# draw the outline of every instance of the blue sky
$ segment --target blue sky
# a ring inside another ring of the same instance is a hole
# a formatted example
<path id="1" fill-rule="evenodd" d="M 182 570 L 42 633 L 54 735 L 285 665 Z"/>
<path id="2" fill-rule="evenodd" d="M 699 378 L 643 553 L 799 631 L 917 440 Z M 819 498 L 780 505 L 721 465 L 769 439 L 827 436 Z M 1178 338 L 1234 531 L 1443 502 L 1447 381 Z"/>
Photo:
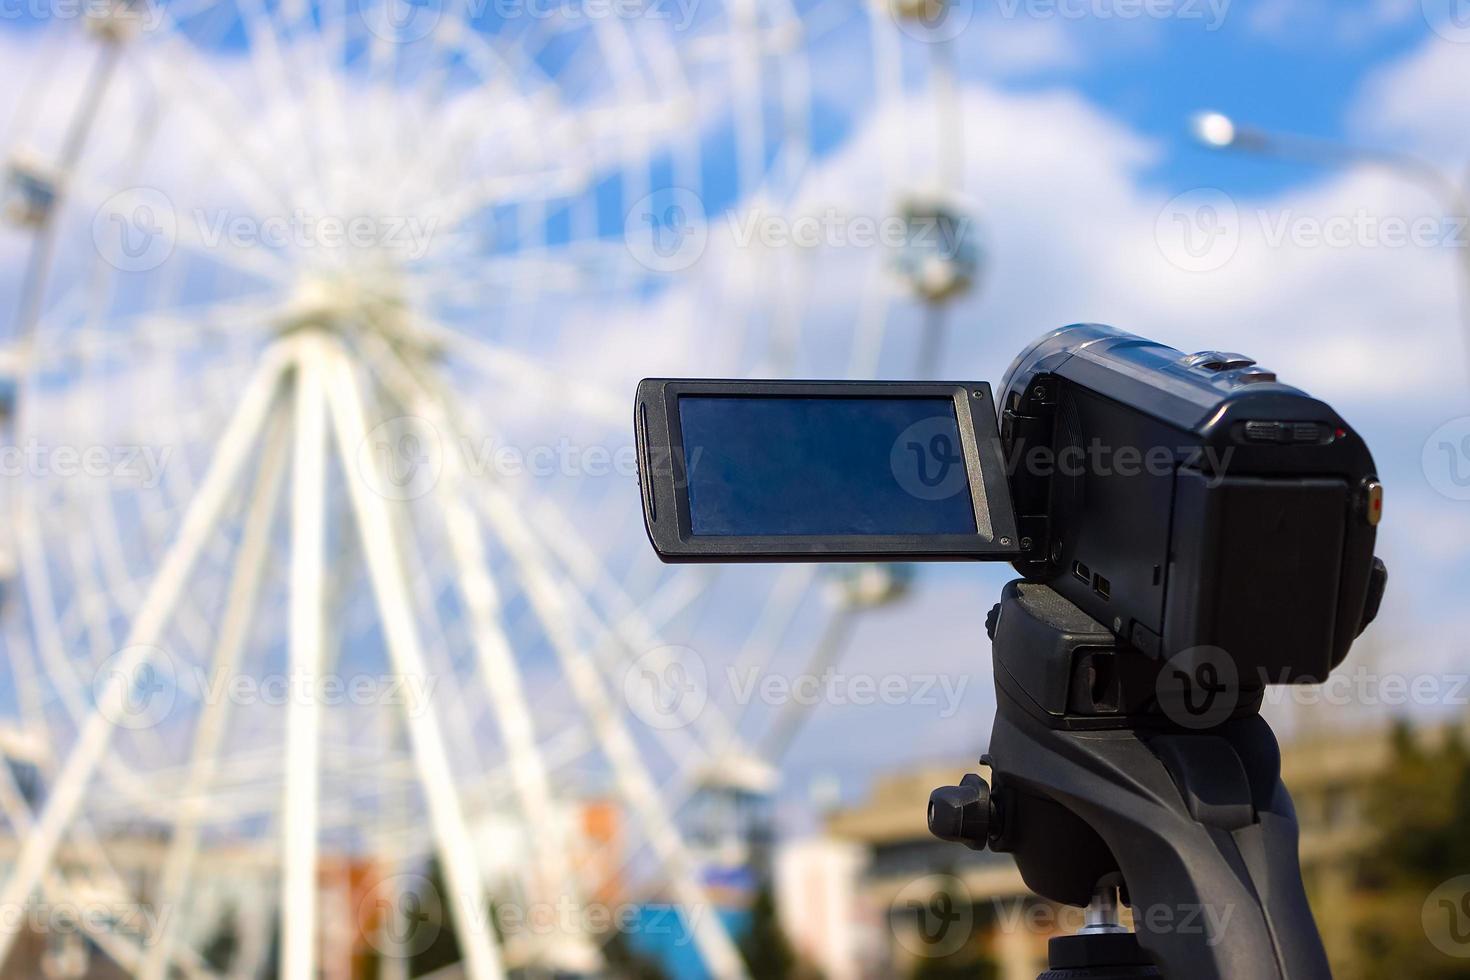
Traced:
<path id="1" fill-rule="evenodd" d="M 1470 158 L 1470 46 L 1444 27 L 1437 1 L 1235 0 L 1210 30 L 1207 5 L 1180 0 L 1174 8 L 1206 15 L 1124 20 L 1096 16 L 1129 0 L 1063 1 L 1064 16 L 1043 0 L 973 0 L 973 19 L 955 41 L 965 153 L 962 186 L 982 230 L 987 259 L 982 285 L 952 308 L 946 375 L 999 381 L 1009 359 L 1034 336 L 1068 321 L 1101 320 L 1187 349 L 1242 349 L 1335 406 L 1368 437 L 1389 490 L 1381 550 L 1394 578 L 1373 643 L 1399 670 L 1443 673 L 1465 662 L 1465 577 L 1470 574 L 1470 514 L 1465 503 L 1437 491 L 1420 458 L 1432 432 L 1470 412 L 1463 336 L 1455 308 L 1454 248 L 1316 247 L 1268 240 L 1278 219 L 1320 222 L 1365 208 L 1373 218 L 1424 217 L 1439 207 L 1415 188 L 1365 168 L 1327 170 L 1202 149 L 1188 139 L 1187 118 L 1198 109 L 1220 109 L 1262 127 L 1412 151 L 1458 173 Z M 731 374 L 751 369 L 719 328 L 795 283 L 801 294 L 802 347 L 796 373 L 840 376 L 866 287 L 883 278 L 884 256 L 848 248 L 812 256 L 741 251 L 719 230 L 719 212 L 730 205 L 730 130 L 716 123 L 703 132 L 711 245 L 693 269 L 650 290 L 576 308 L 526 304 L 531 353 L 551 359 L 569 376 L 628 394 L 637 378 L 657 374 Z M 792 753 L 788 792 L 820 772 L 840 771 L 851 796 L 875 771 L 921 757 L 962 759 L 979 753 L 989 724 L 989 679 L 982 625 L 1005 568 L 927 568 L 916 600 L 876 614 L 859 629 L 848 667 L 873 674 L 902 670 L 971 674 L 962 711 L 943 715 L 932 705 L 819 707 Z M 933 150 L 927 47 L 901 35 L 904 93 L 875 87 L 868 21 L 843 0 L 807 4 L 814 138 L 820 154 L 793 195 L 796 206 L 816 211 L 830 203 L 850 214 L 887 213 L 895 194 L 877 161 L 895 145 L 922 159 Z M 1213 269 L 1182 270 L 1158 236 L 1173 199 L 1201 188 L 1223 190 L 1240 214 L 1239 252 Z M 920 309 L 890 289 L 882 376 L 907 375 Z M 0 60 L 36 72 L 34 34 L 25 24 L 0 24 Z M 692 620 L 666 639 L 695 647 L 716 665 L 737 643 Z M 9 230 L 0 237 L 0 300 L 10 307 L 22 249 Z M 620 540 L 619 563 L 643 544 L 636 523 L 636 497 L 621 485 L 634 531 Z M 621 187 L 598 193 L 604 223 L 621 224 Z M 100 156 L 125 144 L 126 124 L 98 138 Z M 488 304 L 464 319 L 497 322 L 504 309 Z M 222 75 L 249 91 L 237 65 L 219 64 Z M 284 127 L 272 119 L 259 121 L 266 145 Z M 72 241 L 90 245 L 86 211 Z M 547 310 L 560 321 L 547 326 L 534 315 Z"/>
<path id="2" fill-rule="evenodd" d="M 1165 7 L 1179 11 L 1176 17 L 1099 18 L 1094 12 L 1127 7 L 1106 2 L 1008 3 L 1003 0 L 973 0 L 970 24 L 956 41 L 957 61 L 962 78 L 996 81 L 1008 91 L 1033 91 L 1057 87 L 1075 90 L 1103 112 L 1160 143 L 1164 154 L 1143 176 L 1161 188 L 1184 188 L 1219 182 L 1248 193 L 1277 190 L 1318 176 L 1311 167 L 1216 154 L 1193 145 L 1186 135 L 1186 120 L 1201 108 L 1217 109 L 1268 129 L 1344 139 L 1360 136 L 1352 115 L 1365 83 L 1377 72 L 1439 39 L 1429 26 L 1436 2 L 1411 0 L 1303 0 L 1226 0 L 1218 10 L 1183 0 Z M 862 24 L 856 22 L 830 42 L 835 50 L 861 41 Z M 1020 38 L 1018 50 L 997 58 L 1010 37 Z"/>
<path id="3" fill-rule="evenodd" d="M 965 117 L 967 127 L 995 127 L 1018 142 L 1045 136 L 1075 161 L 1011 180 L 1004 161 L 986 161 L 964 187 L 978 202 L 996 267 L 989 294 L 963 303 L 948 361 L 953 376 L 995 378 L 1023 338 L 1060 321 L 1098 318 L 1190 350 L 1210 346 L 1244 350 L 1340 409 L 1367 436 L 1389 488 L 1391 513 L 1380 540 L 1392 580 L 1383 618 L 1347 665 L 1448 677 L 1464 669 L 1465 578 L 1470 572 L 1466 505 L 1430 491 L 1421 458 L 1430 431 L 1470 407 L 1462 335 L 1454 313 L 1454 248 L 1385 255 L 1380 248 L 1240 251 L 1257 268 L 1249 276 L 1219 269 L 1178 280 L 1154 272 L 1131 251 L 1109 254 L 1131 236 L 1121 224 L 1093 234 L 1092 223 L 1138 219 L 1131 209 L 1102 204 L 1094 214 L 1073 204 L 1062 221 L 1043 219 L 1064 180 L 1087 184 L 1101 172 L 1118 176 L 1126 195 L 1155 203 L 1203 187 L 1220 188 L 1236 200 L 1242 215 L 1334 215 L 1365 206 L 1370 212 L 1432 215 L 1440 205 L 1413 187 L 1365 168 L 1329 169 L 1201 148 L 1188 135 L 1189 116 L 1201 109 L 1221 110 L 1262 128 L 1418 154 L 1457 175 L 1470 160 L 1463 122 L 1470 107 L 1470 47 L 1432 30 L 1443 5 L 1411 3 L 1241 3 L 1212 31 L 1197 21 L 997 20 L 990 2 L 956 43 L 961 76 L 977 100 Z M 792 757 L 799 770 L 847 772 L 849 791 L 866 780 L 864 768 L 916 757 L 961 758 L 983 748 L 991 704 L 982 622 L 1007 570 L 999 568 L 925 568 L 921 609 L 883 611 L 860 633 L 850 663 L 877 672 L 892 668 L 895 649 L 937 671 L 968 659 L 978 674 L 960 713 L 944 720 L 931 708 L 831 708 L 816 716 Z M 1318 710 L 1312 723 L 1355 723 L 1396 709 L 1353 704 L 1333 719 Z M 1016 127 L 996 123 L 1007 110 L 1055 110 Z M 852 131 L 837 126 L 849 142 L 843 165 L 864 174 Z M 1396 710 L 1427 717 L 1465 710 L 1459 704 Z M 1432 380 L 1412 381 L 1426 361 L 1442 364 Z M 1103 282 L 1085 282 L 1094 263 L 1112 270 Z M 1026 228 L 1026 207 L 1052 238 Z M 849 193 L 863 181 L 850 175 L 836 182 Z M 1097 141 L 1072 138 L 1095 124 Z M 1023 205 L 1007 207 L 1011 191 L 1026 195 Z M 1413 348 L 1410 337 L 1422 330 L 1426 344 Z M 1068 236 L 1068 219 L 1088 233 Z M 1083 249 L 1084 239 L 1110 251 Z"/>

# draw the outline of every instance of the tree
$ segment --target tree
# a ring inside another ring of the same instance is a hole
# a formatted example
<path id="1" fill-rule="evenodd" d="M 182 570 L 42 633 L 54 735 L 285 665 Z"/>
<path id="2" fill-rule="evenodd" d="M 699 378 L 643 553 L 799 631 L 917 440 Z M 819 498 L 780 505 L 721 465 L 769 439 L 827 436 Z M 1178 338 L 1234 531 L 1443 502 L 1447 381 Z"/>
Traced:
<path id="1" fill-rule="evenodd" d="M 767 882 L 757 890 L 751 906 L 749 927 L 740 938 L 739 947 L 750 974 L 754 977 L 789 980 L 809 974 L 799 969 L 799 961 L 781 927 L 772 887 Z"/>
<path id="2" fill-rule="evenodd" d="M 459 962 L 462 957 L 453 910 L 447 897 L 451 894 L 447 885 L 443 870 L 436 856 L 428 867 L 426 893 L 439 896 L 439 901 L 424 903 L 422 907 L 425 911 L 432 909 L 437 917 L 419 924 L 418 928 L 435 930 L 432 941 L 423 950 L 415 949 L 409 958 L 409 976 L 420 977 Z"/>
<path id="3" fill-rule="evenodd" d="M 921 957 L 914 963 L 910 974 L 911 980 L 995 980 L 999 975 L 999 967 L 985 951 L 980 938 L 991 930 L 1002 926 L 995 919 L 993 909 L 979 903 L 973 903 L 970 895 L 950 893 L 953 903 L 966 902 L 971 904 L 971 934 L 963 945 L 943 955 L 932 955 Z"/>
<path id="4" fill-rule="evenodd" d="M 233 905 L 229 905 L 222 912 L 213 934 L 205 943 L 201 950 L 201 955 L 207 965 L 218 973 L 223 974 L 228 972 L 238 954 L 240 943 L 237 911 Z"/>
<path id="5" fill-rule="evenodd" d="M 1448 882 L 1470 872 L 1470 754 L 1458 729 L 1437 745 L 1426 745 L 1407 724 L 1401 723 L 1394 729 L 1391 767 L 1374 781 L 1367 796 L 1365 815 L 1376 836 L 1359 869 L 1359 883 L 1365 898 L 1355 919 L 1359 966 L 1364 976 L 1410 976 L 1420 980 L 1447 980 L 1470 977 L 1470 957 L 1452 956 L 1436 945 L 1426 930 L 1440 929 L 1439 941 L 1470 955 L 1470 939 L 1459 941 L 1470 927 L 1470 889 L 1453 888 L 1435 901 Z M 1434 916 L 1447 915 L 1442 930 Z"/>

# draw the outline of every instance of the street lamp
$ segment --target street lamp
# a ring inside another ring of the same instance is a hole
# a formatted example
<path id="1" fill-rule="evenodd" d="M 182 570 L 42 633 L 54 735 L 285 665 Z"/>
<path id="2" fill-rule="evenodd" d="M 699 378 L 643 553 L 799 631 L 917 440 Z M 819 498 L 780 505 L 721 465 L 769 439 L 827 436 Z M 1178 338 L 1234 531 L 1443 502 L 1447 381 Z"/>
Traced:
<path id="1" fill-rule="evenodd" d="M 1321 166 L 1369 165 L 1390 171 L 1427 189 L 1459 215 L 1466 211 L 1467 190 L 1432 163 L 1412 154 L 1399 151 L 1356 146 L 1321 138 L 1269 131 L 1245 125 L 1220 112 L 1204 111 L 1191 116 L 1191 131 L 1198 142 L 1211 149 L 1240 151 Z"/>
<path id="2" fill-rule="evenodd" d="M 1191 120 L 1191 129 L 1197 140 L 1208 147 L 1219 149 L 1229 147 L 1234 143 L 1236 136 L 1236 129 L 1233 119 L 1219 112 L 1207 111 L 1196 113 Z"/>
<path id="3" fill-rule="evenodd" d="M 1190 128 L 1195 140 L 1210 149 L 1239 151 L 1326 167 L 1366 165 L 1390 172 L 1427 190 L 1439 201 L 1448 217 L 1470 220 L 1470 185 L 1462 185 L 1434 164 L 1412 154 L 1399 151 L 1355 146 L 1321 138 L 1273 132 L 1243 125 L 1226 114 L 1215 111 L 1202 111 L 1191 117 Z M 1456 261 L 1459 274 L 1459 303 L 1468 362 L 1470 358 L 1470 248 L 1461 247 Z"/>

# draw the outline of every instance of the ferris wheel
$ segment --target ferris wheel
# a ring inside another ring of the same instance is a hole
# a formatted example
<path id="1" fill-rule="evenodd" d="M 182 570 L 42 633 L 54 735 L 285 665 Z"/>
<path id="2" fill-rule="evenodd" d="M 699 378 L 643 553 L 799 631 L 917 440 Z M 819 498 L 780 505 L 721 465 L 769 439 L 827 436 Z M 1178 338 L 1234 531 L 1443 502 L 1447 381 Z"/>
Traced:
<path id="1" fill-rule="evenodd" d="M 897 257 L 898 278 L 869 296 L 845 350 L 802 344 L 802 270 L 770 252 L 732 253 L 726 215 L 798 209 L 812 151 L 808 37 L 816 15 L 787 0 L 691 5 L 687 19 L 595 16 L 590 6 L 185 0 L 165 7 L 123 2 L 35 28 L 42 51 L 7 133 L 7 232 L 28 246 L 0 400 L 7 445 L 24 464 L 6 475 L 0 554 L 0 627 L 13 702 L 2 706 L 0 808 L 16 841 L 0 902 L 142 900 L 113 844 L 117 826 L 163 827 L 165 845 L 146 856 L 151 904 L 182 909 L 227 867 L 218 853 L 237 840 L 274 883 L 281 976 L 307 979 L 323 968 L 321 868 L 329 855 L 357 852 L 400 868 L 436 856 L 456 922 L 480 922 L 483 895 L 532 902 L 593 891 L 583 858 L 598 845 L 562 816 L 567 787 L 604 786 L 637 830 L 632 867 L 680 908 L 711 976 L 742 976 L 741 960 L 710 902 L 681 810 L 701 789 L 766 786 L 802 721 L 797 707 L 755 721 L 703 694 L 683 652 L 701 636 L 733 662 L 762 665 L 783 645 L 810 641 L 816 665 L 837 659 L 860 612 L 901 596 L 909 577 L 885 565 L 826 580 L 814 567 L 738 570 L 712 611 L 712 572 L 662 569 L 647 552 L 627 471 L 627 373 L 637 365 L 773 374 L 877 371 L 891 297 L 905 293 L 929 313 L 920 370 L 933 364 L 945 303 L 975 279 L 972 245 Z M 599 970 L 598 934 L 581 921 L 547 936 L 499 938 L 492 928 L 459 931 L 466 974 L 479 980 L 516 968 L 589 974 Z M 87 939 L 127 972 L 150 978 L 215 975 L 177 917 L 147 944 L 117 928 L 89 929 Z M 893 58 L 931 11 L 870 11 L 880 97 L 904 84 Z M 953 220 L 957 171 L 918 190 L 901 164 L 889 172 L 895 209 L 917 220 Z M 509 812 L 522 845 L 504 869 L 482 859 L 484 821 Z M 229 972 L 252 977 L 270 939 L 263 925 Z M 697 710 L 661 702 L 660 680 L 693 683 Z M 75 941 L 47 953 L 57 975 L 80 975 Z M 952 98 L 935 102 L 942 132 L 955 133 Z M 33 769 L 36 787 L 20 786 L 12 761 Z M 0 964 L 18 936 L 0 932 Z M 934 85 L 950 85 L 936 53 Z"/>

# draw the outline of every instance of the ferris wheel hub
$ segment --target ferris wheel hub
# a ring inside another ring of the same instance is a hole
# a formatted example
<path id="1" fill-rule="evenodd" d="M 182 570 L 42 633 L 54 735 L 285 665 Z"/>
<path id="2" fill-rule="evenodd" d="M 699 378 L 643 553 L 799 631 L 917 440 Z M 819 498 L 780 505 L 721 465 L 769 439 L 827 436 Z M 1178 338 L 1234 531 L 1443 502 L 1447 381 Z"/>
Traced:
<path id="1" fill-rule="evenodd" d="M 350 341 L 374 334 L 402 354 L 411 351 L 417 358 L 432 359 L 438 355 L 439 347 L 414 327 L 411 307 L 398 287 L 398 280 L 391 270 L 375 267 L 370 270 L 347 270 L 330 273 L 315 272 L 303 275 L 287 299 L 277 319 L 277 332 L 284 333 L 319 330 L 334 334 Z"/>
<path id="2" fill-rule="evenodd" d="M 88 31 L 105 43 L 119 43 L 131 40 L 143 26 L 143 21 L 151 15 L 150 0 L 114 0 L 88 11 L 85 24 Z"/>

